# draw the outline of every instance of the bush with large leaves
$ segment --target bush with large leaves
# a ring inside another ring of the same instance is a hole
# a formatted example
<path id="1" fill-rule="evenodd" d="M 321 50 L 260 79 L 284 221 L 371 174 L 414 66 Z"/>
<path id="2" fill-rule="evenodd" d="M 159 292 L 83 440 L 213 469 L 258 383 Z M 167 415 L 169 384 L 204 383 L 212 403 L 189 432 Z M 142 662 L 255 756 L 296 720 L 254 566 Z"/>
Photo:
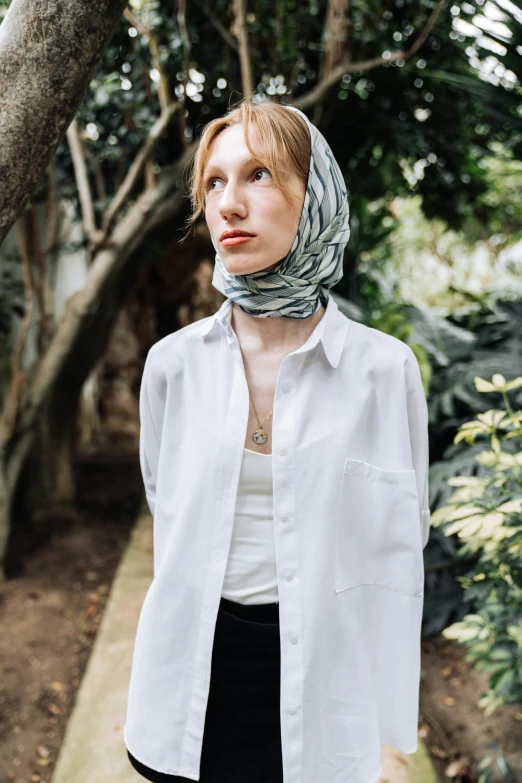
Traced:
<path id="1" fill-rule="evenodd" d="M 445 504 L 432 513 L 431 526 L 442 529 L 445 536 L 457 536 L 459 540 L 458 558 L 475 557 L 474 565 L 458 578 L 462 585 L 465 601 L 475 607 L 472 612 L 466 612 L 462 620 L 453 623 L 442 632 L 445 637 L 454 639 L 469 649 L 466 659 L 475 663 L 476 668 L 488 674 L 490 688 L 478 701 L 488 715 L 503 703 L 522 704 L 522 409 L 513 409 L 508 394 L 522 387 L 522 376 L 507 382 L 503 374 L 494 374 L 490 382 L 478 376 L 474 379 L 477 392 L 502 394 L 504 407 L 489 409 L 461 426 L 454 443 L 480 444 L 482 448 L 473 458 L 482 469 L 480 475 L 452 477 L 448 482 L 455 488 Z M 483 438 L 489 439 L 489 448 L 484 448 Z"/>

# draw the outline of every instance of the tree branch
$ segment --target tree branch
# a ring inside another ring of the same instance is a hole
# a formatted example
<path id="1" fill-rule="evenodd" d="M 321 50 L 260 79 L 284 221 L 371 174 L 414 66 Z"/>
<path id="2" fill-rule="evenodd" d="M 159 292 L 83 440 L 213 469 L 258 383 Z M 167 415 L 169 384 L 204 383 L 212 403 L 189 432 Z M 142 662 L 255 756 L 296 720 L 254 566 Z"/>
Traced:
<path id="1" fill-rule="evenodd" d="M 116 215 L 132 190 L 138 178 L 145 163 L 157 145 L 161 136 L 179 107 L 179 104 L 170 104 L 161 114 L 150 129 L 147 139 L 135 158 L 118 190 L 103 217 L 103 229 L 94 248 L 94 253 L 105 240 Z"/>
<path id="2" fill-rule="evenodd" d="M 92 245 L 96 240 L 98 233 L 95 222 L 94 208 L 89 183 L 87 167 L 81 139 L 76 118 L 74 118 L 67 130 L 66 135 L 71 154 L 82 214 L 83 228 Z"/>
<path id="3" fill-rule="evenodd" d="M 180 98 L 180 102 L 185 109 L 187 95 L 186 90 L 189 79 L 191 43 L 186 20 L 186 0 L 178 0 L 177 7 L 176 19 L 183 43 L 182 65 L 181 70 L 183 77 L 183 92 Z M 185 116 L 185 111 L 181 111 L 178 115 L 179 137 L 184 147 L 188 146 L 187 129 L 187 124 Z"/>
<path id="4" fill-rule="evenodd" d="M 46 215 L 46 242 L 42 251 L 45 256 L 54 249 L 58 238 L 59 228 L 59 221 L 58 217 L 59 209 L 59 201 L 56 171 L 53 158 L 47 169 L 48 181 Z"/>
<path id="5" fill-rule="evenodd" d="M 0 189 L 0 244 L 43 176 L 74 116 L 122 15 L 127 0 L 97 0 L 95 4 L 81 0 L 53 0 L 52 4 L 29 0 L 12 0 L 0 27 L 0 125 L 2 136 L 0 147 L 0 167 L 2 182 Z M 56 86 L 56 74 L 60 74 L 60 90 Z"/>
<path id="6" fill-rule="evenodd" d="M 128 7 L 124 10 L 123 14 L 125 18 L 130 24 L 133 28 L 134 27 L 142 34 L 144 33 L 144 29 L 141 22 L 131 9 Z"/>
<path id="7" fill-rule="evenodd" d="M 102 172 L 98 158 L 87 148 L 83 148 L 86 160 L 90 162 L 96 186 L 96 195 L 102 205 L 106 203 L 107 196 Z"/>
<path id="8" fill-rule="evenodd" d="M 348 38 L 348 18 L 349 0 L 328 0 L 328 5 L 326 19 L 326 23 L 327 33 L 323 64 L 323 76 L 328 75 L 338 62 L 341 57 L 345 57 L 345 62 L 350 59 L 346 50 L 346 46 Z"/>
<path id="9" fill-rule="evenodd" d="M 213 12 L 210 7 L 199 0 L 194 0 L 195 4 L 205 13 L 209 20 L 222 37 L 225 42 L 234 52 L 238 53 L 239 51 L 238 46 L 233 37 Z"/>
<path id="10" fill-rule="evenodd" d="M 248 42 L 248 33 L 246 25 L 246 0 L 234 0 L 234 9 L 235 13 L 234 28 L 234 34 L 238 40 L 239 48 L 239 55 L 242 83 L 243 97 L 251 96 L 253 92 L 253 83 L 252 70 Z"/>
<path id="11" fill-rule="evenodd" d="M 302 109 L 312 106 L 323 99 L 329 89 L 341 79 L 345 73 L 364 72 L 387 63 L 402 59 L 407 60 L 422 46 L 433 28 L 442 9 L 445 4 L 445 0 L 438 0 L 437 4 L 423 30 L 409 49 L 405 52 L 398 50 L 390 54 L 389 58 L 379 57 L 357 62 L 346 60 L 337 66 L 311 90 L 306 94 L 288 102 L 289 105 L 295 105 Z"/>
<path id="12" fill-rule="evenodd" d="M 158 87 L 158 97 L 161 109 L 165 109 L 171 102 L 168 81 L 165 71 L 162 67 L 158 43 L 155 35 L 149 28 L 143 25 L 141 21 L 130 8 L 126 8 L 123 15 L 126 20 L 142 34 L 147 34 L 149 38 L 149 52 L 150 50 L 153 65 L 160 75 Z"/>
<path id="13" fill-rule="evenodd" d="M 198 147 L 200 141 L 193 141 L 174 165 L 163 171 L 157 187 L 143 192 L 114 228 L 107 243 L 96 254 L 90 267 L 83 287 L 68 300 L 64 314 L 44 356 L 37 366 L 30 388 L 26 389 L 22 402 L 16 428 L 16 439 L 32 438 L 38 419 L 53 390 L 64 363 L 82 328 L 98 302 L 108 281 L 118 275 L 132 253 L 143 239 L 155 227 L 183 209 L 185 196 L 180 186 L 180 181 L 184 171 Z M 5 446 L 0 436 L 0 450 Z M 16 469 L 9 464 L 9 471 Z"/>

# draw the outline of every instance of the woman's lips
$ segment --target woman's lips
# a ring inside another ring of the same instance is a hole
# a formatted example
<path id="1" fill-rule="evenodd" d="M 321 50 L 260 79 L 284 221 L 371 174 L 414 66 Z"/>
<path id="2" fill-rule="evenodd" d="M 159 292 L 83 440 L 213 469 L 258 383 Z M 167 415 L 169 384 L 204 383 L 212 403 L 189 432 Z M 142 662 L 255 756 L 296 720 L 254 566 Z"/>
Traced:
<path id="1" fill-rule="evenodd" d="M 224 246 L 232 246 L 240 244 L 244 242 L 248 241 L 254 237 L 248 236 L 237 236 L 233 237 L 228 237 L 221 241 Z"/>

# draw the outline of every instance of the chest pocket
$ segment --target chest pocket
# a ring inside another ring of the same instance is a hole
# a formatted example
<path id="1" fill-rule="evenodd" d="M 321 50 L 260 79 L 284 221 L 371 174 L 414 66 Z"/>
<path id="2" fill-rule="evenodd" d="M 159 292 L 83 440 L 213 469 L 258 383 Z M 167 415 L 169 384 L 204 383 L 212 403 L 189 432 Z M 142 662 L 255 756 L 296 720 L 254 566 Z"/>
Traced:
<path id="1" fill-rule="evenodd" d="M 415 474 L 414 470 L 386 470 L 362 461 L 346 458 L 343 473 L 336 519 L 334 564 L 335 592 L 365 584 L 376 584 L 412 596 L 424 595 L 424 568 L 421 538 L 420 514 Z"/>

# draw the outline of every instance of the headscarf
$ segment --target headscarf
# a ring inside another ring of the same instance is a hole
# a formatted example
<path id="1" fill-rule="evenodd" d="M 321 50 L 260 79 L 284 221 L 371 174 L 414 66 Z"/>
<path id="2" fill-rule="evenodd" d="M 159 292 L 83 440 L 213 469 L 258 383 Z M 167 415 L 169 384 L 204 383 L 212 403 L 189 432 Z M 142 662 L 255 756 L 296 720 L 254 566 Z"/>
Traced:
<path id="1" fill-rule="evenodd" d="M 216 243 L 212 237 L 216 255 L 212 284 L 227 297 L 233 300 L 248 314 L 263 317 L 309 318 L 328 301 L 328 289 L 338 283 L 343 275 L 343 252 L 350 236 L 348 199 L 343 176 L 330 148 L 322 134 L 303 112 L 292 106 L 284 107 L 296 112 L 306 121 L 311 137 L 311 152 L 306 192 L 295 239 L 289 252 L 272 271 L 267 272 L 262 270 L 242 275 L 229 273 L 220 257 Z"/>

